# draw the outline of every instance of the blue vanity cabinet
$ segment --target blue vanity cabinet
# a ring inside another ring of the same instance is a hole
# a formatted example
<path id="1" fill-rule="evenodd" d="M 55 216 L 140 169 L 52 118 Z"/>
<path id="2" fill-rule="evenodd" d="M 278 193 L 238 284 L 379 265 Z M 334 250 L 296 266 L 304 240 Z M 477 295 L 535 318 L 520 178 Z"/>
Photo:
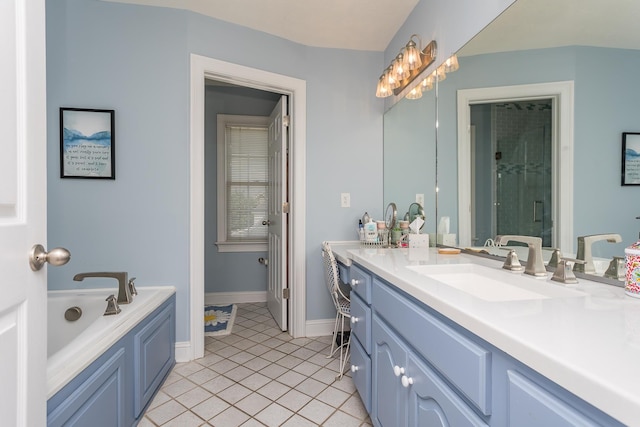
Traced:
<path id="1" fill-rule="evenodd" d="M 372 349 L 371 330 L 371 285 L 372 281 L 371 274 L 356 265 L 352 265 L 349 270 L 351 289 L 350 297 L 351 317 L 351 369 L 354 382 L 366 410 L 370 413 L 372 408 L 371 394 L 372 370 L 371 353 Z"/>
<path id="2" fill-rule="evenodd" d="M 548 426 L 561 427 L 578 426 L 593 427 L 598 426 L 623 427 L 619 422 L 486 341 L 475 335 L 381 278 L 370 274 L 371 290 L 371 390 L 367 391 L 356 385 L 361 397 L 370 396 L 372 404 L 369 413 L 375 427 L 423 426 L 466 426 L 529 427 Z M 365 269 L 359 268 L 361 276 L 367 274 Z"/>
<path id="3" fill-rule="evenodd" d="M 87 426 L 98 427 L 116 426 L 123 427 L 136 425 L 153 397 L 175 363 L 175 293 L 169 299 L 156 309 L 47 401 L 47 426 Z"/>

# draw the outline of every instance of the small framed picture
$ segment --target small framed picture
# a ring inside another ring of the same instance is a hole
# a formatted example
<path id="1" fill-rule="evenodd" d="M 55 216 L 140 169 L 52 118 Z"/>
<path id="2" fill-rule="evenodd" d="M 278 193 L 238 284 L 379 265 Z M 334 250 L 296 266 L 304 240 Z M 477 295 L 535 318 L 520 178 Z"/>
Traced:
<path id="1" fill-rule="evenodd" d="M 115 179 L 115 169 L 114 110 L 108 110 L 73 108 L 60 108 L 60 178 Z"/>

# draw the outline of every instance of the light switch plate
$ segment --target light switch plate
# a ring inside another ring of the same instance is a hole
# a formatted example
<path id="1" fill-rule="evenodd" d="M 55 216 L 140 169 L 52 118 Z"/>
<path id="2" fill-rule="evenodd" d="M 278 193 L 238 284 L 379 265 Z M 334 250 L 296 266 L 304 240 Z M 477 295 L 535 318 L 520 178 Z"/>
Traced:
<path id="1" fill-rule="evenodd" d="M 346 208 L 350 207 L 350 193 L 341 193 L 341 207 Z"/>
<path id="2" fill-rule="evenodd" d="M 417 193 L 415 198 L 415 202 L 420 204 L 420 205 L 424 207 L 424 194 L 422 193 Z"/>

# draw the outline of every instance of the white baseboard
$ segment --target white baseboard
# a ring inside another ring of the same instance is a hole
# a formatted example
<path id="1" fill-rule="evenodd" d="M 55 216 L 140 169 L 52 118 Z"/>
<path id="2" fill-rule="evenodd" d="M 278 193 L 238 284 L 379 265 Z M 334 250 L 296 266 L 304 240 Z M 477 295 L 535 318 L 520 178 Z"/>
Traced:
<path id="1" fill-rule="evenodd" d="M 177 363 L 186 362 L 193 360 L 193 352 L 190 341 L 183 342 L 175 342 L 175 358 Z"/>
<path id="2" fill-rule="evenodd" d="M 319 320 L 312 320 L 306 321 L 306 337 L 327 336 L 332 335 L 334 330 L 334 325 L 335 319 L 323 319 Z M 345 323 L 345 330 L 350 330 L 350 325 L 347 320 Z"/>
<path id="3" fill-rule="evenodd" d="M 205 293 L 205 304 L 220 304 L 243 303 L 267 302 L 267 291 L 255 291 L 253 292 L 211 292 Z"/>

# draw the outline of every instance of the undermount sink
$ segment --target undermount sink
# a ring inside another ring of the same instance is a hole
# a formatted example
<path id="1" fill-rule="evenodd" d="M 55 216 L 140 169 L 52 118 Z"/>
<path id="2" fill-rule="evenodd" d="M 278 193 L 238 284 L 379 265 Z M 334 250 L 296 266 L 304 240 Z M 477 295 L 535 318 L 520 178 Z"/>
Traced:
<path id="1" fill-rule="evenodd" d="M 474 264 L 448 264 L 444 265 L 430 265 L 406 266 L 411 270 L 451 287 L 483 300 L 492 302 L 577 297 L 586 296 L 583 292 L 566 288 L 561 285 L 544 281 L 534 278 L 512 273 L 498 268 L 492 268 Z"/>

